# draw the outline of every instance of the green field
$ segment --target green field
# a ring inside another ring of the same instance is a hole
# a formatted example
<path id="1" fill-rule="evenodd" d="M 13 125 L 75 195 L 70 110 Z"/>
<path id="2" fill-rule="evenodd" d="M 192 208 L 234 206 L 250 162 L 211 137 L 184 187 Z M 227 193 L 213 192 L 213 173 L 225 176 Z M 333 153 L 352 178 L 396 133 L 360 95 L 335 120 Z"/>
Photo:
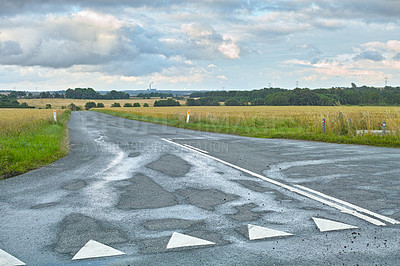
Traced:
<path id="1" fill-rule="evenodd" d="M 400 107 L 381 107 L 337 106 L 331 107 L 309 106 L 245 106 L 188 107 L 177 107 L 123 108 L 110 108 L 96 109 L 96 111 L 125 118 L 150 122 L 203 131 L 223 133 L 262 138 L 276 138 L 306 140 L 339 143 L 392 147 L 400 147 Z M 383 121 L 387 122 L 387 134 L 382 135 L 372 134 L 372 130 L 381 130 Z M 322 118 L 326 118 L 326 133 L 322 129 Z M 190 123 L 186 123 L 186 114 L 190 108 Z M 364 130 L 365 134 L 357 134 L 357 130 Z"/>
<path id="2" fill-rule="evenodd" d="M 23 109 L 0 109 L 0 179 L 15 176 L 51 163 L 67 154 L 69 150 L 68 143 L 68 133 L 67 124 L 70 115 L 70 111 L 62 110 L 57 110 L 57 124 L 53 119 L 53 110 Z"/>

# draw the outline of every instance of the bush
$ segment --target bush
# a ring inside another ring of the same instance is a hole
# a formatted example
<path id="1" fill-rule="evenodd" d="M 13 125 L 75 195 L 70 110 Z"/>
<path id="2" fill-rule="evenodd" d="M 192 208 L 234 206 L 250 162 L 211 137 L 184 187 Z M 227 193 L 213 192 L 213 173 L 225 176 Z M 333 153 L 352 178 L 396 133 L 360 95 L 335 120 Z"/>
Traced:
<path id="1" fill-rule="evenodd" d="M 180 105 L 179 101 L 176 101 L 170 98 L 166 100 L 159 100 L 154 102 L 154 107 L 158 107 L 173 106 L 180 106 Z"/>
<path id="2" fill-rule="evenodd" d="M 149 107 L 148 103 L 144 103 L 143 107 Z"/>
<path id="3" fill-rule="evenodd" d="M 78 106 L 77 106 L 73 103 L 71 103 L 67 108 L 72 111 L 79 111 L 82 109 Z"/>
<path id="4" fill-rule="evenodd" d="M 134 102 L 133 107 L 140 107 L 140 103 L 135 103 Z"/>
<path id="5" fill-rule="evenodd" d="M 124 107 L 133 107 L 131 103 L 126 103 L 125 102 Z"/>
<path id="6" fill-rule="evenodd" d="M 112 104 L 111 107 L 121 107 L 120 103 L 119 103 L 116 102 Z"/>
<path id="7" fill-rule="evenodd" d="M 85 109 L 88 110 L 92 108 L 95 108 L 96 107 L 96 103 L 94 102 L 87 102 L 85 105 Z"/>
<path id="8" fill-rule="evenodd" d="M 51 104 L 46 104 L 46 108 L 45 106 L 46 109 L 51 109 L 52 108 Z"/>
<path id="9" fill-rule="evenodd" d="M 105 107 L 103 103 L 97 103 L 97 108 L 104 108 Z"/>

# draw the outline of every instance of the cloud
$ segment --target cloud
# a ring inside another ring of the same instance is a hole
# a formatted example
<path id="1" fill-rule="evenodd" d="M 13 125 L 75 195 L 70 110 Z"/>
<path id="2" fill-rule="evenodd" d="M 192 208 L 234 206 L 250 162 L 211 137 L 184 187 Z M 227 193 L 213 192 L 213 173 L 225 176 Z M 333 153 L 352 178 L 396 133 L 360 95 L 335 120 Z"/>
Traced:
<path id="1" fill-rule="evenodd" d="M 228 78 L 224 75 L 220 75 L 216 77 L 219 79 L 224 80 L 228 80 Z"/>
<path id="2" fill-rule="evenodd" d="M 248 86 L 255 78 L 238 78 L 239 67 L 253 73 L 266 73 L 263 82 L 267 79 L 286 79 L 267 73 L 275 68 L 290 66 L 307 72 L 308 82 L 320 80 L 319 76 L 344 73 L 365 73 L 378 67 L 380 71 L 395 71 L 400 63 L 400 40 L 388 40 L 397 33 L 400 27 L 398 17 L 400 6 L 396 0 L 344 0 L 254 0 L 250 1 L 234 0 L 171 0 L 137 1 L 121 0 L 51 0 L 0 1 L 0 66 L 26 70 L 30 68 L 40 72 L 42 76 L 20 73 L 22 79 L 29 77 L 33 80 L 51 79 L 51 74 L 61 78 L 63 74 L 81 81 L 85 75 L 95 80 L 125 84 L 136 84 L 150 77 L 157 77 L 164 82 L 203 82 L 209 78 L 226 75 L 234 86 Z M 293 74 L 293 80 L 302 80 Z M 105 76 L 106 80 L 100 80 L 99 76 Z M 356 67 L 362 68 L 357 72 Z"/>
<path id="3" fill-rule="evenodd" d="M 229 59 L 236 59 L 240 58 L 240 47 L 232 40 L 230 38 L 216 32 L 214 28 L 211 25 L 194 23 L 181 24 L 181 33 L 183 34 L 176 38 L 171 38 L 164 40 L 166 44 L 170 49 L 170 50 L 180 54 L 189 59 L 213 59 L 219 56 Z"/>
<path id="4" fill-rule="evenodd" d="M 134 23 L 122 21 L 113 16 L 94 12 L 83 11 L 69 16 L 49 16 L 31 21 L 27 18 L 19 17 L 11 20 L 11 23 L 0 23 L 1 36 L 0 34 L 1 53 L 6 53 L 0 59 L 0 64 L 8 65 L 37 66 L 55 68 L 68 68 L 75 65 L 104 66 L 108 64 L 116 66 L 123 65 L 129 69 L 135 70 L 140 74 L 146 74 L 160 71 L 172 55 L 158 39 L 158 33 L 149 31 Z M 140 63 L 141 67 L 136 66 Z M 151 66 L 148 62 L 152 62 Z"/>
<path id="5" fill-rule="evenodd" d="M 224 57 L 231 59 L 239 59 L 240 57 L 240 49 L 235 43 L 229 42 L 224 42 L 220 45 L 219 45 L 218 49 Z"/>
<path id="6" fill-rule="evenodd" d="M 19 43 L 14 41 L 7 41 L 3 42 L 0 42 L 0 56 L 5 57 L 10 57 L 21 54 L 23 52 L 21 48 Z"/>
<path id="7" fill-rule="evenodd" d="M 376 51 L 363 51 L 362 53 L 354 57 L 355 60 L 362 60 L 366 59 L 367 60 L 371 60 L 376 62 L 381 61 L 385 59 L 380 52 Z"/>

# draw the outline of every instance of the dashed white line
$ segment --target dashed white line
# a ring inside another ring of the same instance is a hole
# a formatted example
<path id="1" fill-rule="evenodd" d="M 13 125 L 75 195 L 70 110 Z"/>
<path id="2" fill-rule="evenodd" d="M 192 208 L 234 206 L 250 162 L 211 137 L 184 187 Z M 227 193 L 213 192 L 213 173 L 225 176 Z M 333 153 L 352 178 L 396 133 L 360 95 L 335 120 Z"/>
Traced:
<path id="1" fill-rule="evenodd" d="M 326 199 L 318 197 L 314 195 L 295 187 L 290 186 L 283 183 L 266 177 L 223 160 L 212 156 L 199 151 L 190 146 L 189 147 L 164 138 L 162 140 L 175 145 L 201 154 L 204 156 L 224 164 L 228 166 L 249 174 L 270 183 L 293 192 L 309 198 L 322 203 L 329 206 L 337 209 L 344 213 L 352 215 L 368 222 L 375 225 L 380 226 L 386 226 L 386 224 L 377 219 L 371 217 L 363 214 L 356 211 L 357 210 L 363 210 L 363 212 L 383 220 L 388 221 L 392 220 L 393 222 L 400 223 L 395 220 L 373 212 L 367 210 L 357 206 L 335 198 L 327 196 Z M 327 200 L 328 199 L 333 200 L 341 204 L 352 208 L 356 210 L 352 210 L 348 208 L 342 206 L 338 204 Z M 303 190 L 306 187 L 302 187 Z"/>
<path id="2" fill-rule="evenodd" d="M 248 224 L 248 235 L 250 240 L 256 240 L 269 238 L 278 237 L 288 236 L 292 236 L 292 234 L 285 232 L 271 229 L 255 225 Z"/>
<path id="3" fill-rule="evenodd" d="M 94 240 L 91 240 L 86 243 L 84 247 L 82 247 L 72 259 L 73 260 L 77 260 L 93 258 L 107 257 L 112 256 L 125 255 L 125 253 L 108 246 L 98 242 Z"/>
<path id="4" fill-rule="evenodd" d="M 10 254 L 6 252 L 1 249 L 0 250 L 0 266 L 13 266 L 22 265 L 26 265 L 26 264 Z"/>
<path id="5" fill-rule="evenodd" d="M 355 226 L 339 222 L 321 218 L 312 217 L 313 220 L 317 226 L 321 233 L 322 232 L 333 231 L 351 229 L 355 229 L 359 227 Z"/>
<path id="6" fill-rule="evenodd" d="M 215 245 L 216 243 L 210 241 L 195 237 L 175 232 L 174 232 L 170 239 L 168 244 L 167 245 L 166 249 L 170 249 L 184 247 L 202 246 L 211 245 Z"/>

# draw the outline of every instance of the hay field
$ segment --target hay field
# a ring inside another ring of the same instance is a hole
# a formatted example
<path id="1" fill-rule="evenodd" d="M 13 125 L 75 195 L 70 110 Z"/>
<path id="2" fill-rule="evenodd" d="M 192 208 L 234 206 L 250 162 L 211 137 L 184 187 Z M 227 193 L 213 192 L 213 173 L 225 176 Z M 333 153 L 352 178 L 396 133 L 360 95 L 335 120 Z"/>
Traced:
<path id="1" fill-rule="evenodd" d="M 0 179 L 15 176 L 48 164 L 64 156 L 68 153 L 68 134 L 67 123 L 69 119 L 70 111 L 64 110 L 57 110 L 57 124 L 53 118 L 53 110 L 40 109 L 4 109 L 0 108 Z"/>
<path id="2" fill-rule="evenodd" d="M 280 127 L 297 127 L 304 128 L 311 132 L 317 132 L 321 131 L 322 125 L 322 119 L 326 118 L 326 129 L 332 131 L 344 133 L 352 128 L 360 130 L 379 130 L 383 121 L 386 121 L 388 130 L 399 132 L 400 128 L 400 107 L 379 107 L 339 106 L 331 107 L 309 106 L 245 106 L 191 107 L 180 106 L 182 107 L 158 107 L 129 109 L 125 108 L 113 108 L 108 110 L 112 111 L 157 118 L 171 118 L 185 121 L 187 111 L 190 110 L 190 119 L 192 123 L 221 124 L 239 125 L 240 124 L 251 126 L 252 125 L 260 127 L 272 127 L 276 129 Z"/>
<path id="3" fill-rule="evenodd" d="M 376 107 L 344 106 L 327 107 L 315 106 L 247 106 L 237 107 L 229 106 L 207 107 L 192 107 L 183 106 L 177 107 L 121 108 L 112 108 L 96 109 L 96 111 L 126 118 L 203 131 L 223 133 L 254 137 L 269 138 L 283 138 L 354 144 L 393 147 L 400 147 L 400 107 Z M 382 136 L 373 133 L 372 130 L 377 130 L 382 133 L 382 121 L 386 122 L 386 134 Z M 326 132 L 323 133 L 322 118 L 326 119 Z M 190 123 L 186 123 L 186 114 L 190 108 Z M 364 130 L 365 134 L 359 135 L 356 130 Z"/>
<path id="4" fill-rule="evenodd" d="M 50 98 L 45 99 L 20 99 L 19 101 L 20 103 L 25 102 L 30 106 L 34 106 L 38 108 L 45 108 L 47 104 L 51 104 L 52 108 L 59 109 L 63 106 L 67 106 L 72 103 L 78 106 L 83 110 L 86 103 L 88 102 L 103 103 L 106 108 L 111 107 L 111 103 L 112 104 L 116 102 L 121 104 L 122 107 L 126 103 L 130 103 L 132 104 L 138 102 L 142 107 L 144 103 L 150 104 L 148 106 L 153 106 L 155 101 L 160 99 L 158 98 L 145 99 L 139 98 L 122 99 L 116 100 L 103 100 L 81 99 L 64 99 L 58 98 L 54 99 Z M 180 101 L 181 105 L 185 105 L 185 101 Z"/>
<path id="5" fill-rule="evenodd" d="M 53 122 L 53 109 L 24 109 L 20 108 L 12 109 L 4 109 L 0 108 L 0 134 L 20 134 L 25 132 L 29 132 L 38 128 L 44 123 Z M 66 110 L 57 110 L 57 116 L 63 114 Z"/>

